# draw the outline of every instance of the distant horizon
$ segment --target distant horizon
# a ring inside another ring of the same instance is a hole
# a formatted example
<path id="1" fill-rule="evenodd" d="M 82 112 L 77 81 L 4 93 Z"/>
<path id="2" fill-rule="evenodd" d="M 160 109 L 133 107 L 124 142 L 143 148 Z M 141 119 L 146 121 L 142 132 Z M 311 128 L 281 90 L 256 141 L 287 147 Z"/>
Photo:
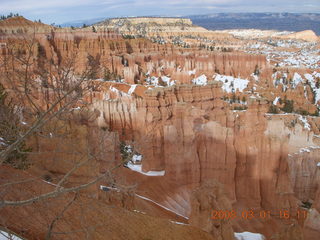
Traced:
<path id="1" fill-rule="evenodd" d="M 62 24 L 66 22 L 76 21 L 89 19 L 104 18 L 134 17 L 147 16 L 177 17 L 224 13 L 299 13 L 297 14 L 309 13 L 320 14 L 320 4 L 319 0 L 284 0 L 280 1 L 276 0 L 266 0 L 262 2 L 258 2 L 255 0 L 196 0 L 192 1 L 178 0 L 162 0 L 161 2 L 153 0 L 73 0 L 49 0 L 45 1 L 35 0 L 1 0 L 0 15 L 8 15 L 10 12 L 19 14 L 31 20 L 37 20 L 41 19 L 42 22 L 49 24 Z"/>
<path id="2" fill-rule="evenodd" d="M 319 15 L 320 17 L 320 13 L 314 12 L 215 12 L 211 13 L 200 14 L 180 15 L 150 15 L 145 15 L 129 16 L 102 17 L 104 16 L 91 18 L 74 19 L 65 22 L 55 23 L 55 25 L 67 24 L 72 23 L 77 23 L 79 22 L 103 19 L 111 19 L 132 18 L 187 18 L 199 16 L 204 16 L 222 14 L 300 14 L 298 15 L 305 14 L 312 14 Z M 7 14 L 0 14 L 0 16 L 7 16 L 11 14 L 18 14 L 23 17 L 31 21 L 36 21 L 41 20 L 41 22 L 49 25 L 53 23 L 50 23 L 46 22 L 40 18 L 32 19 L 24 15 L 17 12 L 10 12 Z"/>

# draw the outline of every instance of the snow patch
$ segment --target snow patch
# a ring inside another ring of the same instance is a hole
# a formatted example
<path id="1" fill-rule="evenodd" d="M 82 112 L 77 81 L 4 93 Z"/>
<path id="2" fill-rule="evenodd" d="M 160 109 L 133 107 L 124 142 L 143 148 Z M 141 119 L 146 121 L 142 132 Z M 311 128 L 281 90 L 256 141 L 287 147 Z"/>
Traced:
<path id="1" fill-rule="evenodd" d="M 277 105 L 278 101 L 279 101 L 280 97 L 276 97 L 274 101 L 273 100 L 273 105 Z"/>
<path id="2" fill-rule="evenodd" d="M 175 224 L 182 225 L 189 225 L 181 222 L 171 221 L 171 220 L 169 221 Z"/>
<path id="3" fill-rule="evenodd" d="M 151 76 L 152 77 L 148 77 L 146 80 L 146 81 L 148 85 L 159 86 L 159 82 L 157 77 Z"/>
<path id="4" fill-rule="evenodd" d="M 247 86 L 249 82 L 249 81 L 245 79 L 237 78 L 230 76 L 229 76 L 217 74 L 214 76 L 214 80 L 218 81 L 223 82 L 223 84 L 222 88 L 224 91 L 229 93 L 237 91 L 243 92 L 243 91 Z"/>
<path id="5" fill-rule="evenodd" d="M 259 81 L 259 76 L 253 73 L 251 75 L 255 81 Z"/>
<path id="6" fill-rule="evenodd" d="M 4 138 L 0 137 L 0 145 L 4 146 L 8 146 L 7 145 L 5 142 Z"/>
<path id="7" fill-rule="evenodd" d="M 298 151 L 301 153 L 305 152 L 310 153 L 311 151 L 307 148 L 302 148 Z"/>
<path id="8" fill-rule="evenodd" d="M 132 158 L 133 163 L 136 163 L 141 162 L 142 158 L 142 155 L 140 154 L 134 154 Z"/>
<path id="9" fill-rule="evenodd" d="M 168 85 L 166 86 L 172 86 L 176 83 L 175 82 L 174 80 L 170 80 L 172 79 L 166 76 L 162 76 L 161 78 L 163 82 L 164 82 Z"/>
<path id="10" fill-rule="evenodd" d="M 134 209 L 133 211 L 138 213 L 145 214 L 147 214 L 145 212 Z"/>
<path id="11" fill-rule="evenodd" d="M 151 85 L 157 87 L 163 87 L 159 82 L 159 78 L 154 76 L 151 76 L 144 80 L 146 81 L 148 85 Z M 162 83 L 163 81 L 167 86 L 171 86 L 175 85 L 175 81 L 170 78 L 166 76 L 161 76 Z"/>
<path id="12" fill-rule="evenodd" d="M 292 84 L 292 88 L 296 88 L 296 87 L 298 84 L 303 82 L 303 80 L 300 74 L 299 74 L 295 72 L 292 80 L 293 81 Z"/>
<path id="13" fill-rule="evenodd" d="M 192 80 L 192 84 L 193 83 L 197 85 L 201 85 L 203 86 L 207 85 L 207 78 L 204 74 Z"/>
<path id="14" fill-rule="evenodd" d="M 110 191 L 114 191 L 119 192 L 121 191 L 117 188 L 108 186 L 100 185 L 100 190 L 107 192 Z"/>
<path id="15" fill-rule="evenodd" d="M 135 85 L 131 85 L 130 89 L 128 90 L 128 94 L 131 95 L 135 90 L 137 86 L 137 84 L 133 84 Z"/>
<path id="16" fill-rule="evenodd" d="M 318 162 L 317 165 L 317 167 L 320 167 L 320 162 Z"/>
<path id="17" fill-rule="evenodd" d="M 188 71 L 188 74 L 191 75 L 195 75 L 196 73 L 196 69 L 195 69 L 191 71 Z"/>
<path id="18" fill-rule="evenodd" d="M 241 233 L 235 233 L 235 238 L 238 240 L 265 240 L 265 238 L 262 234 L 256 233 L 247 232 L 243 232 Z"/>
<path id="19" fill-rule="evenodd" d="M 319 78 L 320 78 L 320 73 L 316 72 L 311 73 L 313 74 L 306 74 L 304 75 L 308 82 L 309 82 L 312 89 L 315 95 L 315 104 L 317 104 L 317 103 L 320 99 L 320 87 L 319 85 L 317 89 L 316 79 Z"/>
<path id="20" fill-rule="evenodd" d="M 128 168 L 132 170 L 140 173 L 147 176 L 163 176 L 165 175 L 165 171 L 164 170 L 162 171 L 153 171 L 143 172 L 142 170 L 142 166 L 141 164 L 137 165 L 139 164 L 134 164 L 130 162 L 128 162 L 127 165 Z"/>
<path id="21" fill-rule="evenodd" d="M 309 125 L 307 118 L 306 120 L 306 117 L 301 116 L 300 115 L 298 119 L 304 124 L 304 129 L 307 129 L 309 132 L 311 129 L 310 123 Z"/>
<path id="22" fill-rule="evenodd" d="M 108 89 L 111 89 L 109 90 L 115 93 L 116 93 L 117 97 L 132 97 L 130 95 L 124 92 L 123 92 L 112 86 Z"/>
<path id="23" fill-rule="evenodd" d="M 14 234 L 3 231 L 0 231 L 0 240 L 23 240 Z"/>

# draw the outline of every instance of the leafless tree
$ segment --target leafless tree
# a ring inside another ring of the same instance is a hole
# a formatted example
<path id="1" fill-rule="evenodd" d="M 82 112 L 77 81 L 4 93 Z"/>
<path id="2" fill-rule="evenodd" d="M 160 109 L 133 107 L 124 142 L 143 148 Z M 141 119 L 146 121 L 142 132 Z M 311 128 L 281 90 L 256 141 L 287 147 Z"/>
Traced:
<path id="1" fill-rule="evenodd" d="M 103 180 L 113 182 L 113 171 L 122 166 L 123 162 L 114 163 L 112 160 L 102 172 L 99 168 L 99 163 L 104 155 L 93 149 L 87 139 L 81 140 L 75 136 L 79 131 L 73 128 L 73 124 L 81 126 L 81 123 L 89 124 L 94 120 L 97 113 L 90 111 L 84 99 L 95 86 L 89 78 L 92 74 L 90 67 L 78 74 L 75 68 L 77 53 L 72 53 L 70 58 L 55 60 L 53 52 L 47 56 L 44 48 L 34 36 L 24 37 L 20 39 L 8 39 L 4 53 L 0 57 L 0 166 L 8 165 L 21 170 L 27 169 L 41 159 L 46 159 L 64 166 L 61 172 L 50 175 L 32 175 L 38 171 L 32 171 L 30 178 L 24 178 L 16 181 L 10 180 L 0 185 L 0 210 L 7 207 L 30 205 L 42 200 L 58 197 L 64 194 L 73 194 L 74 196 L 54 218 L 49 225 L 46 239 L 50 239 L 54 233 L 54 225 L 60 220 L 64 213 L 76 200 L 78 192 L 88 189 Z M 14 199 L 6 197 L 12 186 L 31 182 L 44 181 L 53 186 L 52 190 L 21 198 Z M 101 130 L 97 144 L 103 145 L 110 136 L 109 132 Z M 79 181 L 79 176 L 82 171 L 92 172 Z M 7 224 L 1 220 L 0 225 Z"/>

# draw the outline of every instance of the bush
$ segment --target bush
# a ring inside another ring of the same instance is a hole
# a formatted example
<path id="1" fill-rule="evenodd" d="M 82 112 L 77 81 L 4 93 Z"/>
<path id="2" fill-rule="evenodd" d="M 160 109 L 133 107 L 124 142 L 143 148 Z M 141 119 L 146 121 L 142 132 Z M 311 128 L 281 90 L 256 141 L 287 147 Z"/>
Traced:
<path id="1" fill-rule="evenodd" d="M 259 67 L 260 66 L 256 65 L 254 71 L 254 75 L 259 76 L 260 72 Z"/>
<path id="2" fill-rule="evenodd" d="M 284 107 L 280 109 L 283 111 L 287 113 L 292 113 L 294 109 L 293 106 L 294 102 L 293 100 L 289 100 L 285 99 L 284 102 Z"/>
<path id="3" fill-rule="evenodd" d="M 120 153 L 122 157 L 123 162 L 124 161 L 127 161 L 128 159 L 132 153 L 132 149 L 130 145 L 125 145 L 127 144 L 123 141 L 121 141 L 120 144 Z"/>
<path id="4" fill-rule="evenodd" d="M 308 201 L 302 201 L 302 203 L 301 207 L 305 208 L 310 209 L 312 205 L 313 204 Z"/>
<path id="5" fill-rule="evenodd" d="M 309 112 L 303 109 L 300 108 L 294 112 L 297 112 L 295 113 L 306 116 L 307 115 L 311 115 Z"/>
<path id="6" fill-rule="evenodd" d="M 232 109 L 235 110 L 246 110 L 247 108 L 247 106 L 236 106 Z"/>
<path id="7" fill-rule="evenodd" d="M 318 109 L 312 114 L 310 115 L 314 116 L 319 116 L 319 110 Z"/>
<path id="8" fill-rule="evenodd" d="M 274 114 L 278 114 L 279 112 L 278 106 L 277 108 L 275 105 L 270 105 L 269 108 L 268 113 Z"/>
<path id="9" fill-rule="evenodd" d="M 131 35 L 123 35 L 121 36 L 125 39 L 135 39 L 135 36 Z"/>

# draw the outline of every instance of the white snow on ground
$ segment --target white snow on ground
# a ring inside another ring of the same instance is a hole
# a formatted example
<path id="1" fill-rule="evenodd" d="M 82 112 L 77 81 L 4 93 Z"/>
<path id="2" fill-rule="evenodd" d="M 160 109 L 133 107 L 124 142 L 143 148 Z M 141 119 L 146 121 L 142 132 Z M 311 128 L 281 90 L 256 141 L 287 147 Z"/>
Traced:
<path id="1" fill-rule="evenodd" d="M 171 78 L 170 78 L 166 76 L 162 76 L 161 78 L 163 82 L 164 82 L 168 85 L 166 86 L 172 86 L 176 83 L 175 82 L 173 79 L 171 82 Z"/>
<path id="2" fill-rule="evenodd" d="M 150 77 L 149 75 L 149 77 L 145 79 L 148 85 L 151 85 L 157 87 L 163 87 L 163 86 L 159 84 L 159 78 L 157 77 L 152 76 Z M 175 83 L 175 81 L 170 78 L 166 76 L 161 76 L 161 80 L 165 83 L 166 83 L 167 86 L 173 86 Z"/>
<path id="3" fill-rule="evenodd" d="M 303 152 L 309 153 L 314 150 L 316 149 L 320 149 L 320 146 L 306 146 L 304 147 L 299 149 L 299 151 L 292 154 L 298 155 L 296 154 L 305 153 Z M 288 154 L 288 156 L 293 156 L 290 154 Z"/>
<path id="4" fill-rule="evenodd" d="M 230 76 L 229 76 L 217 74 L 214 76 L 214 80 L 218 81 L 223 82 L 223 84 L 222 89 L 227 92 L 229 93 L 237 91 L 243 92 L 243 91 L 247 86 L 249 82 L 249 81 L 245 79 L 237 78 Z"/>
<path id="5" fill-rule="evenodd" d="M 163 176 L 165 175 L 165 171 L 153 171 L 143 172 L 142 170 L 142 166 L 141 164 L 137 165 L 130 162 L 128 162 L 127 165 L 128 168 L 132 170 L 140 173 L 144 175 L 151 176 Z"/>
<path id="6" fill-rule="evenodd" d="M 305 42 L 297 40 L 278 40 L 272 39 L 265 40 L 259 39 L 259 43 L 255 44 L 249 43 L 244 48 L 245 52 L 253 54 L 261 54 L 266 55 L 266 57 L 269 62 L 271 61 L 278 67 L 296 67 L 298 68 L 303 67 L 311 69 L 319 69 L 320 65 L 320 57 L 319 53 L 318 44 L 316 43 Z M 292 49 L 296 49 L 293 52 Z"/>
<path id="7" fill-rule="evenodd" d="M 182 225 L 189 225 L 181 222 L 171 221 L 171 220 L 169 221 L 175 224 Z"/>
<path id="8" fill-rule="evenodd" d="M 255 81 L 259 81 L 259 76 L 253 73 L 251 75 Z"/>
<path id="9" fill-rule="evenodd" d="M 295 72 L 292 80 L 293 81 L 292 84 L 292 88 L 296 88 L 296 87 L 298 84 L 303 82 L 303 80 L 300 74 L 299 74 Z"/>
<path id="10" fill-rule="evenodd" d="M 123 150 L 127 153 L 132 153 L 132 146 L 130 145 L 125 145 Z"/>
<path id="11" fill-rule="evenodd" d="M 142 158 L 142 155 L 138 154 L 134 154 L 132 158 L 133 163 L 141 162 Z"/>
<path id="12" fill-rule="evenodd" d="M 315 94 L 315 105 L 320 99 L 320 87 L 317 88 L 315 79 L 318 78 L 320 78 L 320 73 L 316 72 L 315 72 L 311 74 L 306 74 L 304 75 L 306 79 L 307 79 L 310 84 L 311 87 Z"/>
<path id="13" fill-rule="evenodd" d="M 298 119 L 304 124 L 304 129 L 306 129 L 310 131 L 311 130 L 310 125 L 308 122 L 308 119 L 307 121 L 306 117 L 301 116 L 300 115 Z"/>
<path id="14" fill-rule="evenodd" d="M 235 238 L 238 240 L 265 240 L 265 238 L 262 234 L 256 233 L 247 232 L 243 232 L 241 233 L 235 233 Z"/>
<path id="15" fill-rule="evenodd" d="M 231 30 L 223 30 L 220 32 L 227 32 L 235 36 L 236 37 L 240 37 L 246 39 L 258 38 L 265 37 L 272 37 L 290 34 L 294 32 L 285 31 L 281 31 L 267 30 L 249 29 L 233 29 Z M 260 45 L 258 42 L 257 47 L 260 47 Z"/>
<path id="16" fill-rule="evenodd" d="M 22 240 L 22 239 L 13 234 L 10 234 L 4 231 L 0 231 L 0 240 Z"/>
<path id="17" fill-rule="evenodd" d="M 117 188 L 108 186 L 100 185 L 100 189 L 107 192 L 111 190 L 118 192 L 119 192 L 121 191 Z"/>
<path id="18" fill-rule="evenodd" d="M 145 212 L 134 209 L 133 211 L 138 213 L 145 214 L 147 214 Z"/>
<path id="19" fill-rule="evenodd" d="M 152 77 L 148 77 L 146 80 L 146 81 L 148 85 L 159 86 L 159 82 L 157 77 L 151 76 Z"/>
<path id="20" fill-rule="evenodd" d="M 196 73 L 196 69 L 195 69 L 191 71 L 188 71 L 189 76 L 190 75 L 194 75 Z"/>
<path id="21" fill-rule="evenodd" d="M 118 97 L 132 97 L 130 95 L 117 89 L 117 88 L 111 86 L 109 89 L 111 89 L 109 90 L 117 94 Z"/>
<path id="22" fill-rule="evenodd" d="M 317 167 L 320 167 L 320 162 L 318 162 L 317 165 Z"/>
<path id="23" fill-rule="evenodd" d="M 135 90 L 137 86 L 137 84 L 133 84 L 135 85 L 131 85 L 130 89 L 128 90 L 128 94 L 131 95 Z"/>
<path id="24" fill-rule="evenodd" d="M 192 80 L 192 84 L 193 83 L 197 85 L 203 85 L 201 86 L 207 85 L 207 78 L 204 74 Z"/>
<path id="25" fill-rule="evenodd" d="M 277 105 L 278 101 L 279 101 L 280 97 L 276 97 L 274 101 L 273 100 L 273 105 Z"/>
<path id="26" fill-rule="evenodd" d="M 135 194 L 136 196 L 141 198 L 142 199 L 149 201 L 165 209 L 178 215 L 179 216 L 184 217 L 182 218 L 188 219 L 188 217 L 182 215 L 162 205 L 146 197 L 136 194 Z"/>
<path id="27" fill-rule="evenodd" d="M 310 153 L 311 151 L 307 148 L 302 148 L 298 151 L 301 153 L 306 152 Z"/>
<path id="28" fill-rule="evenodd" d="M 311 88 L 312 92 L 313 92 L 315 97 L 315 102 L 314 102 L 316 105 L 319 100 L 320 102 L 320 84 L 318 83 L 317 82 L 320 77 L 320 73 L 319 73 L 315 71 L 311 74 L 307 74 L 301 75 L 300 74 L 295 72 L 293 76 L 291 86 L 292 88 L 296 88 L 299 84 L 303 84 L 305 97 L 307 98 L 306 82 L 307 83 L 308 83 Z M 281 84 L 282 84 L 283 90 L 284 93 L 288 88 L 288 82 L 289 82 L 287 73 L 283 73 L 282 72 L 282 77 L 278 77 L 280 73 L 275 73 L 271 76 L 273 76 L 273 83 L 275 87 L 276 87 Z"/>
<path id="29" fill-rule="evenodd" d="M 0 145 L 7 146 L 7 144 L 5 142 L 4 138 L 0 137 Z"/>

